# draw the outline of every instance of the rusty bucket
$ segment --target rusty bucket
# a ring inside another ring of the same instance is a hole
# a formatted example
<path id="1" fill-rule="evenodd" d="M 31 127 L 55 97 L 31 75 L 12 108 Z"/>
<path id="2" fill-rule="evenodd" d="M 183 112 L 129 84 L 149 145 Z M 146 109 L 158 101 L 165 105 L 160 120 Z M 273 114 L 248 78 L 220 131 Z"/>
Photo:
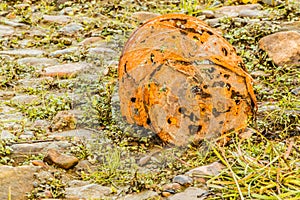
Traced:
<path id="1" fill-rule="evenodd" d="M 152 19 L 145 23 L 131 35 L 124 48 L 119 63 L 119 92 L 121 111 L 122 115 L 128 123 L 142 126 L 155 132 L 163 141 L 172 143 L 176 145 L 183 145 L 203 139 L 217 138 L 222 135 L 231 131 L 237 131 L 246 127 L 249 118 L 254 112 L 256 101 L 252 86 L 252 80 L 243 67 L 242 59 L 236 53 L 234 48 L 223 38 L 203 22 L 197 18 L 181 14 L 167 14 Z"/>

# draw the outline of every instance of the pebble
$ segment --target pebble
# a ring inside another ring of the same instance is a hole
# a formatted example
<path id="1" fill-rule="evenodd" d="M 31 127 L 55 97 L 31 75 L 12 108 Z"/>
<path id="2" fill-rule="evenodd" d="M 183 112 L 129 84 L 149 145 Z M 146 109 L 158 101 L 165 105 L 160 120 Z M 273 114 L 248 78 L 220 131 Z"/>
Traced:
<path id="1" fill-rule="evenodd" d="M 15 56 L 42 56 L 45 52 L 44 50 L 30 49 L 11 49 L 13 50 L 8 50 L 0 51 L 0 54 Z"/>
<path id="2" fill-rule="evenodd" d="M 67 25 L 58 30 L 59 33 L 60 31 L 60 33 L 68 35 L 77 33 L 79 31 L 83 30 L 83 28 L 82 24 L 75 23 L 71 23 Z"/>
<path id="3" fill-rule="evenodd" d="M 43 15 L 43 22 L 50 23 L 66 24 L 67 23 L 71 21 L 73 19 L 69 16 L 63 15 Z"/>
<path id="4" fill-rule="evenodd" d="M 17 63 L 21 65 L 26 65 L 36 67 L 46 67 L 58 64 L 58 63 L 57 59 L 51 58 L 47 58 L 31 57 L 25 57 L 27 58 L 22 58 L 17 60 Z"/>
<path id="5" fill-rule="evenodd" d="M 8 26 L 0 25 L 0 36 L 3 36 L 1 37 L 12 35 L 14 33 L 14 29 L 12 27 Z"/>
<path id="6" fill-rule="evenodd" d="M 67 48 L 62 50 L 58 50 L 50 53 L 49 56 L 52 57 L 58 58 L 59 57 L 65 55 L 71 54 L 77 51 L 78 51 L 79 48 L 77 47 L 70 47 L 72 48 Z"/>
<path id="7" fill-rule="evenodd" d="M 87 38 L 81 41 L 78 45 L 81 46 L 85 46 L 90 45 L 96 43 L 102 42 L 103 40 L 103 38 L 101 37 L 91 37 Z"/>
<path id="8" fill-rule="evenodd" d="M 117 55 L 117 53 L 113 50 L 109 48 L 101 47 L 92 47 L 94 48 L 89 48 L 88 51 L 89 54 L 92 55 L 96 55 L 96 56 L 100 54 L 113 54 Z"/>
<path id="9" fill-rule="evenodd" d="M 205 193 L 207 193 L 207 191 L 203 189 L 194 187 L 188 187 L 184 192 L 178 193 L 174 195 L 169 197 L 168 200 L 198 200 L 202 200 L 207 199 Z"/>
<path id="10" fill-rule="evenodd" d="M 183 186 L 188 186 L 192 184 L 193 183 L 193 179 L 191 177 L 184 175 L 178 175 L 174 177 L 172 181 L 174 183 L 178 183 Z"/>
<path id="11" fill-rule="evenodd" d="M 15 104 L 31 104 L 39 102 L 39 99 L 37 95 L 18 95 L 16 96 L 11 99 L 11 103 L 12 102 Z"/>
<path id="12" fill-rule="evenodd" d="M 300 87 L 293 89 L 291 91 L 292 94 L 296 95 L 296 96 L 300 94 Z"/>
<path id="13" fill-rule="evenodd" d="M 43 72 L 41 72 L 42 77 L 43 76 L 58 77 L 71 77 L 75 76 L 81 71 L 90 67 L 90 64 L 84 62 L 80 62 L 78 63 L 72 63 L 57 65 L 45 68 Z"/>
<path id="14" fill-rule="evenodd" d="M 54 149 L 49 149 L 46 156 L 45 156 L 43 161 L 48 163 L 49 164 L 54 164 L 61 168 L 65 169 L 69 169 L 74 167 L 80 161 L 75 157 L 70 155 L 62 154 L 56 150 Z"/>
<path id="15" fill-rule="evenodd" d="M 209 165 L 203 166 L 202 166 L 195 168 L 187 172 L 186 175 L 193 177 L 209 176 L 215 176 L 219 174 L 225 167 L 225 166 L 218 162 L 215 162 Z"/>
<path id="16" fill-rule="evenodd" d="M 6 130 L 2 130 L 2 131 L 0 135 L 0 140 L 5 140 L 14 139 L 17 137 L 15 135 Z"/>
<path id="17" fill-rule="evenodd" d="M 89 185 L 77 186 L 69 187 L 65 188 L 66 194 L 66 199 L 98 199 L 105 198 L 105 196 L 108 196 L 111 192 L 111 187 L 101 186 L 97 184 L 87 184 Z"/>

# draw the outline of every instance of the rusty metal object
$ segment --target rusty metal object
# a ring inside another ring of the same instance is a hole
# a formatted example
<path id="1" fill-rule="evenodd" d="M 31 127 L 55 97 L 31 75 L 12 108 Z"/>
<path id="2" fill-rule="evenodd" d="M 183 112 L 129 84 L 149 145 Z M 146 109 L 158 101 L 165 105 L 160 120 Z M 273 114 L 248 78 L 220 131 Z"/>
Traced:
<path id="1" fill-rule="evenodd" d="M 196 141 L 206 138 L 216 138 L 223 134 L 233 130 L 240 130 L 247 126 L 248 117 L 253 114 L 256 104 L 256 100 L 252 86 L 252 79 L 243 69 L 242 59 L 237 55 L 233 47 L 224 39 L 199 19 L 181 14 L 167 14 L 149 20 L 133 33 L 124 47 L 119 64 L 119 91 L 121 111 L 123 117 L 131 124 L 136 124 L 156 132 L 162 140 L 178 145 L 184 145 L 192 141 Z"/>

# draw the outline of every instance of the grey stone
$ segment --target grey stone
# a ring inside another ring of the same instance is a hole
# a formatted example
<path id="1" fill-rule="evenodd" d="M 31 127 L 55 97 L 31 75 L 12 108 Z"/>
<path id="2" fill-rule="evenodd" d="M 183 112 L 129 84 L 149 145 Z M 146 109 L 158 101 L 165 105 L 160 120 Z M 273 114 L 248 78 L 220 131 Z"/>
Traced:
<path id="1" fill-rule="evenodd" d="M 111 193 L 111 191 L 110 187 L 102 186 L 101 186 L 97 184 L 88 184 L 88 185 L 69 187 L 65 189 L 66 193 L 66 199 L 98 199 L 103 198 Z"/>
<path id="2" fill-rule="evenodd" d="M 39 101 L 39 100 L 38 96 L 34 95 L 19 95 L 14 97 L 10 100 L 14 103 L 17 104 L 31 104 Z"/>
<path id="3" fill-rule="evenodd" d="M 8 100 L 15 96 L 17 94 L 13 91 L 0 91 L 0 100 Z"/>
<path id="4" fill-rule="evenodd" d="M 13 156 L 20 155 L 36 155 L 38 154 L 47 152 L 50 149 L 56 149 L 62 151 L 72 146 L 72 144 L 66 141 L 55 141 L 51 142 L 43 142 L 31 143 L 27 143 L 15 144 L 11 145 L 12 151 Z"/>
<path id="5" fill-rule="evenodd" d="M 5 166 L 0 166 L 0 181 L 1 185 L 0 190 L 0 199 L 27 200 L 26 194 L 27 192 L 31 192 L 33 190 L 34 174 L 38 172 L 40 168 L 41 167 L 29 166 L 23 166 L 17 167 L 7 166 L 3 165 Z"/>
<path id="6" fill-rule="evenodd" d="M 90 64 L 84 62 L 80 62 L 78 63 L 72 63 L 57 65 L 45 68 L 43 72 L 41 72 L 41 75 L 45 76 L 58 77 L 71 77 L 75 76 L 81 71 L 90 67 Z"/>
<path id="7" fill-rule="evenodd" d="M 64 34 L 72 34 L 76 33 L 81 30 L 83 30 L 83 26 L 81 24 L 75 23 L 71 23 L 65 26 L 60 29 L 59 28 L 59 32 L 63 33 Z"/>
<path id="8" fill-rule="evenodd" d="M 91 55 L 108 54 L 113 54 L 117 55 L 117 53 L 113 50 L 109 48 L 103 47 L 93 47 L 95 48 L 90 48 L 88 49 L 88 53 Z"/>
<path id="9" fill-rule="evenodd" d="M 132 18 L 135 19 L 140 22 L 144 22 L 150 19 L 161 15 L 157 13 L 148 12 L 144 11 L 139 11 L 141 12 L 136 12 L 132 14 Z"/>
<path id="10" fill-rule="evenodd" d="M 14 33 L 14 29 L 12 27 L 3 25 L 0 25 L 0 36 L 6 36 L 10 35 Z"/>
<path id="11" fill-rule="evenodd" d="M 294 89 L 293 90 L 292 88 L 291 93 L 295 95 L 299 95 L 300 93 L 300 87 Z"/>
<path id="12" fill-rule="evenodd" d="M 172 182 L 175 183 L 179 183 L 180 185 L 187 186 L 191 185 L 193 183 L 193 179 L 191 177 L 183 175 L 178 175 L 174 177 Z"/>
<path id="13" fill-rule="evenodd" d="M 223 16 L 230 17 L 235 17 L 239 16 L 241 12 L 245 12 L 246 9 L 247 11 L 246 12 L 249 12 L 249 10 L 257 10 L 261 9 L 263 7 L 259 4 L 250 4 L 246 5 L 230 6 L 224 6 L 220 8 L 215 11 L 215 16 L 218 17 L 225 17 Z"/>
<path id="14" fill-rule="evenodd" d="M 6 130 L 2 130 L 1 134 L 0 135 L 0 140 L 14 139 L 17 137 L 15 135 Z"/>
<path id="15" fill-rule="evenodd" d="M 300 33 L 300 21 L 292 21 L 290 22 L 282 22 L 280 26 L 281 26 L 280 31 L 298 31 L 296 32 Z"/>
<path id="16" fill-rule="evenodd" d="M 70 22 L 72 18 L 70 16 L 62 15 L 43 15 L 43 22 L 50 23 L 66 24 L 66 23 Z"/>
<path id="17" fill-rule="evenodd" d="M 192 187 L 188 187 L 184 192 L 178 193 L 174 195 L 169 197 L 168 200 L 184 200 L 182 199 L 191 200 L 202 200 L 206 199 L 206 195 L 205 194 L 207 191 L 200 188 Z"/>
<path id="18" fill-rule="evenodd" d="M 2 23 L 9 26 L 13 27 L 17 27 L 28 28 L 29 26 L 23 23 L 16 22 L 7 20 L 3 20 Z"/>
<path id="19" fill-rule="evenodd" d="M 254 10 L 246 9 L 247 10 L 243 10 L 239 11 L 239 16 L 242 17 L 247 17 L 251 18 L 262 17 L 266 15 L 266 12 L 258 10 Z"/>
<path id="20" fill-rule="evenodd" d="M 17 60 L 17 63 L 21 65 L 27 65 L 35 67 L 46 67 L 51 66 L 59 63 L 58 62 L 56 59 L 52 58 L 47 58 L 31 57 L 25 57 L 27 58 L 22 58 Z"/>
<path id="21" fill-rule="evenodd" d="M 8 50 L 0 51 L 0 54 L 16 56 L 40 56 L 44 54 L 46 52 L 42 50 L 32 49 L 11 49 L 13 50 Z"/>
<path id="22" fill-rule="evenodd" d="M 89 130 L 83 129 L 74 129 L 76 130 L 72 130 L 60 132 L 54 133 L 48 136 L 48 138 L 67 138 L 69 137 L 74 138 L 78 138 L 85 141 L 86 140 L 94 140 L 95 138 L 95 133 Z"/>
<path id="23" fill-rule="evenodd" d="M 80 48 L 77 47 L 70 47 L 72 48 L 67 48 L 62 50 L 58 50 L 50 53 L 49 56 L 52 57 L 57 57 L 55 58 L 62 56 L 62 55 L 66 55 L 71 54 L 75 52 Z"/>
<path id="24" fill-rule="evenodd" d="M 130 194 L 122 198 L 119 199 L 121 200 L 147 200 L 153 198 L 157 199 L 161 199 L 159 194 L 156 192 L 149 190 L 145 191 L 144 191 L 137 194 Z"/>
<path id="25" fill-rule="evenodd" d="M 211 10 L 204 10 L 200 13 L 203 15 L 207 18 L 210 19 L 210 18 L 214 18 L 215 16 L 213 11 Z"/>
<path id="26" fill-rule="evenodd" d="M 219 174 L 225 167 L 221 163 L 217 162 L 215 162 L 209 165 L 203 166 L 202 166 L 195 168 L 187 172 L 186 175 L 193 177 L 206 176 L 215 176 Z"/>

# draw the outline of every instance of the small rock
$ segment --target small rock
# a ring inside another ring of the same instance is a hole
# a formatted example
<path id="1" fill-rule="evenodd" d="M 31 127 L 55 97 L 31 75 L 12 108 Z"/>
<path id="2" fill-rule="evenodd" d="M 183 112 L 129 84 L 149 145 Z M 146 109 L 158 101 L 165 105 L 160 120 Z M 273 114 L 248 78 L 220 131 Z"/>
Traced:
<path id="1" fill-rule="evenodd" d="M 38 96 L 34 95 L 19 95 L 14 97 L 10 100 L 15 104 L 31 104 L 39 101 L 39 100 Z"/>
<path id="2" fill-rule="evenodd" d="M 101 186 L 97 184 L 88 184 L 88 185 L 69 187 L 65 189 L 66 193 L 66 199 L 99 199 L 103 198 L 111 193 L 111 187 Z"/>
<path id="3" fill-rule="evenodd" d="M 45 169 L 46 169 L 50 168 L 41 160 L 34 160 L 30 162 L 35 166 L 39 166 Z"/>
<path id="4" fill-rule="evenodd" d="M 51 142 L 45 142 L 29 143 L 25 143 L 15 144 L 11 145 L 12 151 L 13 156 L 18 157 L 16 156 L 23 155 L 36 155 L 38 154 L 47 152 L 47 150 L 52 149 L 64 150 L 72 146 L 72 144 L 66 141 L 55 141 Z"/>
<path id="5" fill-rule="evenodd" d="M 192 184 L 193 183 L 193 179 L 191 177 L 183 175 L 178 175 L 174 177 L 172 181 L 174 183 L 178 183 L 183 186 L 188 186 Z"/>
<path id="6" fill-rule="evenodd" d="M 60 139 L 73 138 L 78 138 L 83 141 L 91 141 L 95 140 L 95 133 L 89 130 L 83 129 L 74 129 L 76 130 L 72 130 L 60 132 L 52 134 L 49 136 L 47 137 L 50 138 Z"/>
<path id="7" fill-rule="evenodd" d="M 282 22 L 280 26 L 281 28 L 278 30 L 283 31 L 298 31 L 296 32 L 300 33 L 300 21 L 293 21 L 289 22 Z"/>
<path id="8" fill-rule="evenodd" d="M 6 130 L 2 130 L 1 134 L 0 135 L 0 140 L 16 139 L 15 138 L 17 137 L 11 133 L 10 132 Z"/>
<path id="9" fill-rule="evenodd" d="M 46 162 L 49 164 L 54 164 L 64 169 L 69 169 L 73 167 L 77 164 L 79 160 L 76 157 L 59 153 L 58 151 L 54 149 L 49 149 L 51 150 L 48 150 L 47 154 L 44 158 L 44 162 Z"/>
<path id="10" fill-rule="evenodd" d="M 300 87 L 293 89 L 291 91 L 292 94 L 296 95 L 296 96 L 300 94 Z"/>
<path id="11" fill-rule="evenodd" d="M 96 56 L 100 54 L 113 54 L 117 55 L 117 53 L 113 50 L 109 48 L 101 47 L 93 47 L 95 48 L 90 48 L 88 49 L 88 53 L 91 55 L 96 55 Z"/>
<path id="12" fill-rule="evenodd" d="M 140 12 L 136 12 L 132 14 L 132 18 L 135 19 L 140 22 L 145 22 L 145 21 L 155 17 L 160 16 L 160 14 L 156 13 L 141 11 Z"/>
<path id="13" fill-rule="evenodd" d="M 33 132 L 31 131 L 24 131 L 24 133 L 23 133 L 18 137 L 21 139 L 30 139 L 34 137 L 35 136 Z"/>
<path id="14" fill-rule="evenodd" d="M 209 165 L 198 167 L 187 172 L 186 175 L 193 177 L 205 176 L 215 176 L 219 174 L 224 168 L 224 167 L 225 166 L 218 162 L 215 162 Z"/>
<path id="15" fill-rule="evenodd" d="M 215 11 L 215 16 L 218 17 L 225 17 L 223 16 L 230 17 L 235 17 L 239 16 L 242 11 L 243 13 L 246 10 L 257 10 L 262 8 L 263 7 L 259 4 L 249 4 L 247 5 L 229 6 L 224 6 L 220 8 Z M 246 11 L 246 12 L 250 12 L 248 11 Z"/>
<path id="16" fill-rule="evenodd" d="M 201 14 L 203 15 L 208 19 L 214 18 L 215 16 L 213 11 L 211 10 L 203 10 Z"/>
<path id="17" fill-rule="evenodd" d="M 25 196 L 27 192 L 31 192 L 33 190 L 34 174 L 38 172 L 40 169 L 40 167 L 32 166 L 24 166 L 16 167 L 8 166 L 2 165 L 4 166 L 0 166 L 0 181 L 1 185 L 0 190 L 0 199 L 13 199 L 24 200 L 29 199 Z"/>
<path id="18" fill-rule="evenodd" d="M 79 63 L 72 63 L 57 65 L 45 68 L 41 75 L 45 76 L 58 77 L 70 77 L 68 78 L 75 76 L 81 71 L 90 67 L 90 64 L 83 62 Z"/>
<path id="19" fill-rule="evenodd" d="M 27 58 L 22 58 L 17 60 L 17 63 L 21 65 L 27 65 L 35 67 L 46 67 L 51 66 L 59 63 L 58 62 L 56 59 L 50 58 L 45 58 L 29 57 L 25 57 Z"/>
<path id="20" fill-rule="evenodd" d="M 67 35 L 76 33 L 81 30 L 83 30 L 83 28 L 82 24 L 72 23 L 69 24 L 65 26 L 60 29 L 59 28 L 59 32 L 60 32 Z"/>
<path id="21" fill-rule="evenodd" d="M 212 19 L 208 19 L 204 21 L 209 25 L 209 26 L 214 27 L 220 26 L 220 19 L 223 19 L 221 18 L 216 18 Z"/>
<path id="22" fill-rule="evenodd" d="M 258 10 L 252 10 L 248 9 L 250 10 L 245 9 L 247 10 L 242 10 L 239 12 L 239 16 L 242 17 L 256 18 L 265 16 L 266 14 L 266 12 Z"/>
<path id="23" fill-rule="evenodd" d="M 261 70 L 257 70 L 259 71 L 255 71 L 251 72 L 251 76 L 254 77 L 269 77 L 270 75 Z"/>
<path id="24" fill-rule="evenodd" d="M 0 54 L 16 56 L 40 56 L 44 54 L 46 52 L 42 50 L 32 49 L 14 49 L 12 50 L 8 50 L 0 51 Z"/>
<path id="25" fill-rule="evenodd" d="M 287 65 L 300 65 L 300 33 L 299 33 L 295 31 L 288 31 L 284 32 L 280 32 L 269 35 L 264 37 L 260 40 L 259 41 L 259 47 L 267 52 L 269 56 L 273 60 L 276 65 L 282 66 L 286 64 Z"/>
<path id="26" fill-rule="evenodd" d="M 206 199 L 206 195 L 207 191 L 200 188 L 192 187 L 188 187 L 184 192 L 178 193 L 174 195 L 169 197 L 168 200 L 184 200 L 182 199 L 191 200 L 202 200 Z"/>
<path id="27" fill-rule="evenodd" d="M 163 185 L 162 190 L 164 191 L 171 190 L 175 192 L 175 193 L 181 190 L 182 190 L 183 187 L 178 183 L 168 183 L 170 184 Z"/>
<path id="28" fill-rule="evenodd" d="M 78 47 L 70 47 L 72 48 L 67 48 L 62 50 L 58 50 L 50 53 L 49 56 L 52 57 L 58 58 L 59 57 L 63 55 L 66 55 L 71 54 L 77 51 L 78 51 Z"/>
<path id="29" fill-rule="evenodd" d="M 147 155 L 145 156 L 139 159 L 141 160 L 138 161 L 138 165 L 140 166 L 144 166 L 145 165 L 151 160 L 151 156 Z"/>
<path id="30" fill-rule="evenodd" d="M 78 45 L 81 46 L 92 45 L 90 44 L 97 43 L 103 41 L 102 37 L 89 37 L 91 38 L 87 38 L 80 42 Z"/>
<path id="31" fill-rule="evenodd" d="M 23 23 L 16 22 L 7 20 L 3 20 L 5 21 L 0 21 L 4 24 L 12 27 L 23 27 L 28 28 L 29 26 Z"/>
<path id="32" fill-rule="evenodd" d="M 52 125 L 51 127 L 53 131 L 58 131 L 73 130 L 77 127 L 76 126 L 77 121 L 74 115 L 75 114 L 70 113 L 67 111 L 59 111 L 55 116 L 52 121 Z"/>
<path id="33" fill-rule="evenodd" d="M 3 36 L 8 36 L 14 33 L 14 29 L 12 27 L 8 26 L 0 25 L 0 36 L 5 37 Z"/>
<path id="34" fill-rule="evenodd" d="M 87 173 L 90 172 L 91 172 L 91 170 L 93 167 L 91 163 L 87 160 L 80 160 L 82 161 L 78 161 L 80 162 L 74 167 L 75 171 L 79 172 L 83 172 L 82 171 Z"/>
<path id="35" fill-rule="evenodd" d="M 50 23 L 66 24 L 66 23 L 70 22 L 72 18 L 68 16 L 64 15 L 43 15 L 43 22 Z"/>
<path id="36" fill-rule="evenodd" d="M 145 191 L 144 191 L 137 194 L 131 194 L 127 195 L 123 198 L 120 198 L 120 200 L 143 200 L 154 199 L 159 200 L 161 199 L 160 195 L 156 192 L 149 190 Z"/>
<path id="37" fill-rule="evenodd" d="M 15 96 L 17 94 L 13 91 L 0 91 L 0 100 L 8 100 Z"/>
<path id="38" fill-rule="evenodd" d="M 277 6 L 282 4 L 283 2 L 279 0 L 259 0 L 265 4 L 269 5 L 270 6 Z"/>

